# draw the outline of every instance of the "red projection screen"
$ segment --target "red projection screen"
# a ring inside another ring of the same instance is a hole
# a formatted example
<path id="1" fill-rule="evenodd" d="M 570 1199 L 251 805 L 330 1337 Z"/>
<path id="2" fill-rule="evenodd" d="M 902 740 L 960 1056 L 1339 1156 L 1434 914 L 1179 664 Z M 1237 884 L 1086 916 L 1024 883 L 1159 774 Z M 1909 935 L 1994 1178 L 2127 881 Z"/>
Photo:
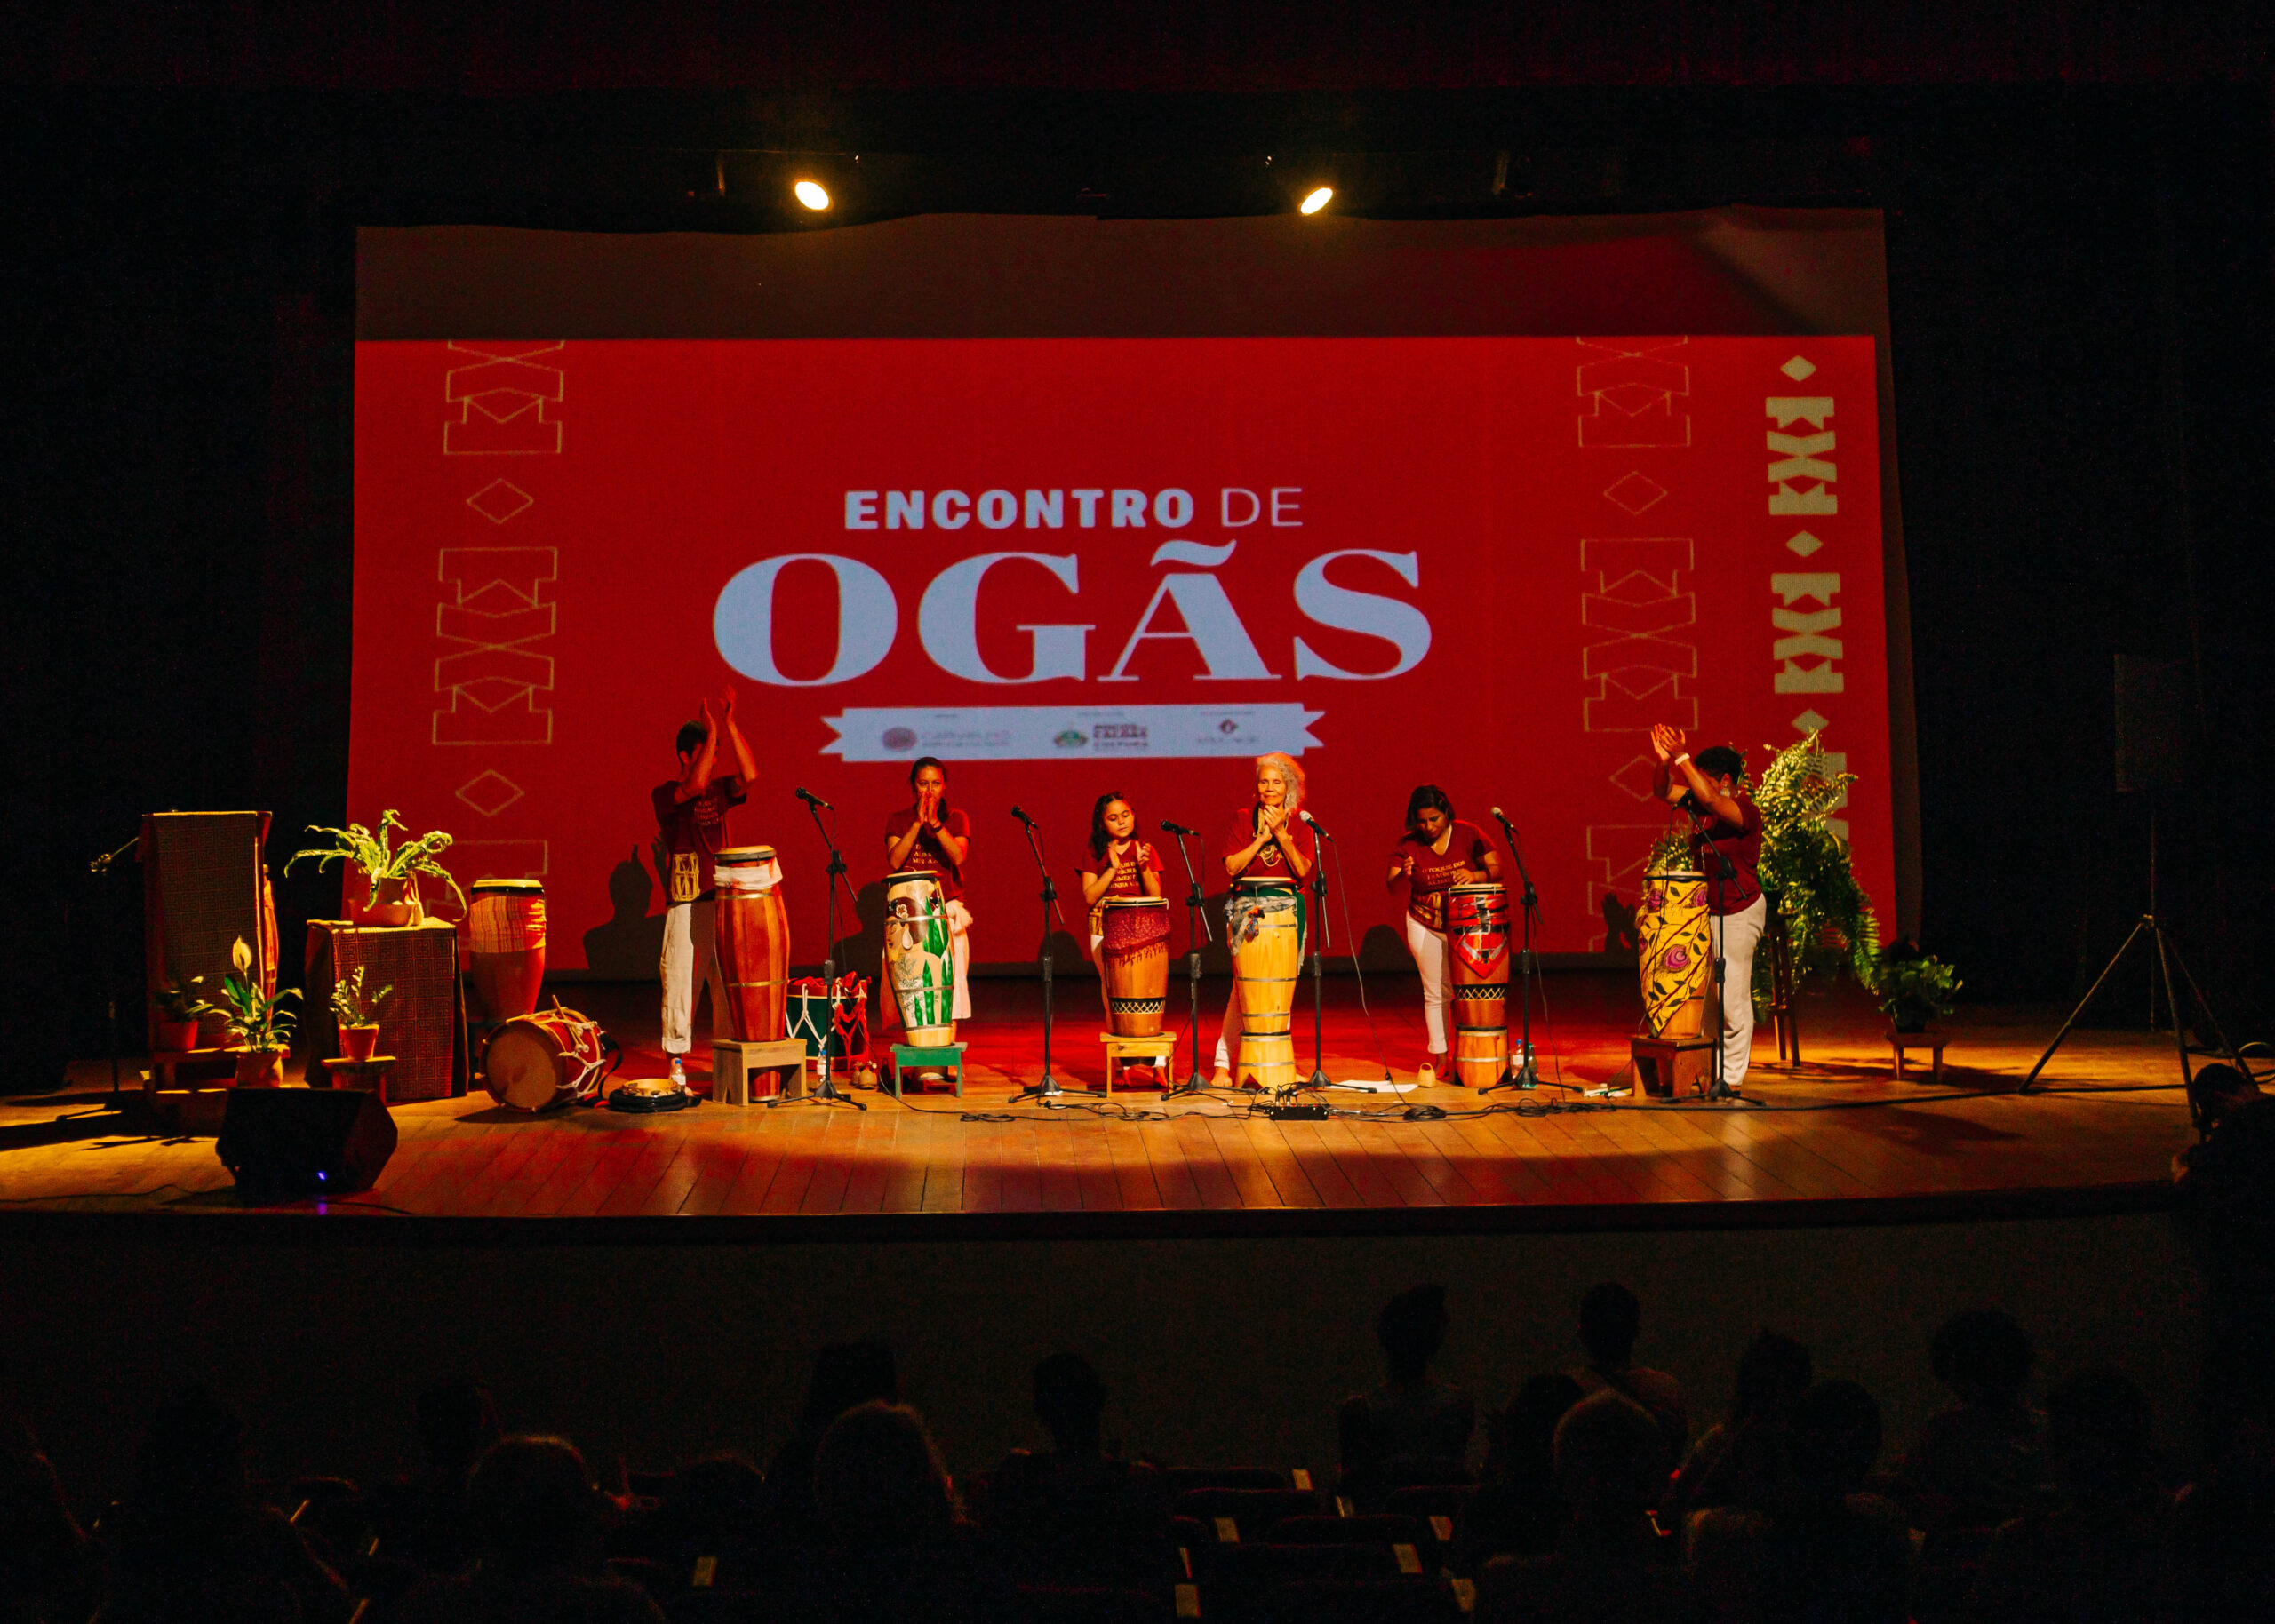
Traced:
<path id="1" fill-rule="evenodd" d="M 761 774 L 733 833 L 782 850 L 797 959 L 821 958 L 823 848 L 792 787 L 829 799 L 857 888 L 882 874 L 882 830 L 914 755 L 940 755 L 976 834 L 966 872 L 978 961 L 1022 961 L 1035 943 L 1038 882 L 1009 807 L 1040 818 L 1065 892 L 1101 791 L 1215 835 L 1248 794 L 1249 757 L 1276 748 L 1303 761 L 1315 815 L 1340 838 L 1361 930 L 1395 918 L 1379 874 L 1412 785 L 1436 782 L 1481 826 L 1497 803 L 1523 835 L 1550 952 L 1599 951 L 1656 829 L 1644 728 L 1659 719 L 1765 755 L 1814 726 L 1861 779 L 1842 813 L 1865 887 L 1893 919 L 1900 853 L 1901 581 L 1889 458 L 1884 277 L 1877 215 L 1729 211 L 1649 219 L 1462 223 L 1260 220 L 1131 222 L 946 216 L 785 237 L 613 237 L 461 228 L 363 232 L 356 369 L 355 643 L 349 816 L 453 830 L 459 878 L 532 875 L 547 882 L 554 967 L 652 976 L 651 787 L 675 775 L 674 732 L 730 682 Z"/>

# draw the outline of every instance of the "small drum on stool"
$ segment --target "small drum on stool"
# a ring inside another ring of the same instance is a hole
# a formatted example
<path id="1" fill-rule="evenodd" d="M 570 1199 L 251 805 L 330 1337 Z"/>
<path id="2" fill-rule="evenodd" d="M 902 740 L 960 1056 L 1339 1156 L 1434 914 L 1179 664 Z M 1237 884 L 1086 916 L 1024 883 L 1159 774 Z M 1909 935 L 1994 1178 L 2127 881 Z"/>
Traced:
<path id="1" fill-rule="evenodd" d="M 555 1008 L 507 1020 L 492 1031 L 483 1047 L 483 1066 L 485 1087 L 501 1105 L 532 1112 L 595 1097 L 622 1056 L 595 1021 L 557 1005 Z"/>
<path id="2" fill-rule="evenodd" d="M 1449 887 L 1445 905 L 1445 927 L 1449 950 L 1449 985 L 1453 1019 L 1453 1060 L 1457 1077 L 1465 1087 L 1490 1087 L 1507 1068 L 1505 996 L 1510 967 L 1507 898 L 1505 888 L 1496 882 Z"/>
<path id="3" fill-rule="evenodd" d="M 1297 1081 L 1291 1025 L 1295 990 L 1301 967 L 1305 921 L 1301 892 L 1292 881 L 1242 879 L 1234 882 L 1228 907 L 1228 937 L 1242 1021 L 1233 1079 L 1236 1087 L 1268 1090 L 1291 1088 Z"/>
<path id="4" fill-rule="evenodd" d="M 781 872 L 774 848 L 754 846 L 723 848 L 717 855 L 714 935 L 722 972 L 728 989 L 728 1015 L 735 1040 L 749 1043 L 775 1042 L 784 1038 L 790 941 L 786 904 L 780 890 Z"/>
<path id="5" fill-rule="evenodd" d="M 946 902 L 936 875 L 929 871 L 905 871 L 886 876 L 885 960 L 890 991 L 905 1029 L 905 1046 L 914 1048 L 946 1047 L 954 1042 L 954 970 Z"/>
<path id="6" fill-rule="evenodd" d="M 483 879 L 470 885 L 467 925 L 470 982 L 478 1020 L 496 1023 L 536 1011 L 546 963 L 546 905 L 542 882 L 525 879 Z"/>
<path id="7" fill-rule="evenodd" d="M 1170 928 L 1169 904 L 1164 898 L 1108 896 L 1101 904 L 1100 974 L 1105 983 L 1110 1031 L 1120 1037 L 1151 1038 L 1161 1032 L 1167 986 Z"/>

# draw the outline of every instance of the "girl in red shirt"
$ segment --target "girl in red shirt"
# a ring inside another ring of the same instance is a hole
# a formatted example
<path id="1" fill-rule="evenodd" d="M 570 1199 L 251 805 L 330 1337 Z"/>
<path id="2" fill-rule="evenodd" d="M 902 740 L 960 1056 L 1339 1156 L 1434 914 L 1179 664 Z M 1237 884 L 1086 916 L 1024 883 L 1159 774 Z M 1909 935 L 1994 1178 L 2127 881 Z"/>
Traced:
<path id="1" fill-rule="evenodd" d="M 1421 977 L 1428 1049 L 1427 1064 L 1437 1081 L 1452 1078 L 1445 1012 L 1448 983 L 1444 905 L 1446 893 L 1451 886 L 1500 881 L 1499 856 L 1478 826 L 1456 818 L 1451 802 L 1438 786 L 1425 784 L 1412 791 L 1407 812 L 1407 830 L 1392 852 L 1386 882 L 1393 890 L 1403 883 L 1407 890 L 1405 933 Z"/>

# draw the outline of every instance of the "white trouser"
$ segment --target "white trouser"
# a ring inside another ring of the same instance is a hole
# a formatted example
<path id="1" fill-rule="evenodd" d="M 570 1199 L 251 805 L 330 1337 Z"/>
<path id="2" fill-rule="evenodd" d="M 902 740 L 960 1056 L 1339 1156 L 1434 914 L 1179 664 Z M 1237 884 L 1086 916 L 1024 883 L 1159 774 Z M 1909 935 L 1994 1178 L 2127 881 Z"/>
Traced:
<path id="1" fill-rule="evenodd" d="M 1231 1055 L 1237 1045 L 1242 1030 L 1242 1021 L 1239 983 L 1236 977 L 1233 983 L 1215 1052 L 1214 1067 L 1217 1071 L 1229 1071 Z"/>
<path id="2" fill-rule="evenodd" d="M 663 1050 L 667 1055 L 684 1055 L 690 1048 L 696 985 L 698 980 L 709 987 L 712 1028 L 714 1041 L 726 1023 L 727 996 L 723 975 L 717 959 L 714 930 L 714 901 L 706 898 L 667 907 L 661 956 Z"/>
<path id="3" fill-rule="evenodd" d="M 1728 1088 L 1739 1088 L 1748 1070 L 1754 1023 L 1752 982 L 1753 958 L 1767 921 L 1767 898 L 1759 896 L 1747 908 L 1724 918 L 1710 918 L 1710 927 L 1716 950 L 1723 960 L 1723 1076 Z"/>
<path id="4" fill-rule="evenodd" d="M 947 901 L 945 909 L 949 932 L 954 985 L 951 1019 L 959 1021 L 970 1019 L 972 1014 L 969 985 L 970 945 L 968 934 L 973 918 L 959 898 Z M 889 959 L 885 960 L 881 982 L 883 1029 L 899 1029 L 903 1025 L 892 986 Z"/>
<path id="5" fill-rule="evenodd" d="M 1421 983 L 1429 1054 L 1438 1055 L 1448 1054 L 1446 1007 L 1448 989 L 1447 938 L 1441 932 L 1429 928 L 1409 913 L 1404 919 L 1407 941 L 1417 965 Z"/>

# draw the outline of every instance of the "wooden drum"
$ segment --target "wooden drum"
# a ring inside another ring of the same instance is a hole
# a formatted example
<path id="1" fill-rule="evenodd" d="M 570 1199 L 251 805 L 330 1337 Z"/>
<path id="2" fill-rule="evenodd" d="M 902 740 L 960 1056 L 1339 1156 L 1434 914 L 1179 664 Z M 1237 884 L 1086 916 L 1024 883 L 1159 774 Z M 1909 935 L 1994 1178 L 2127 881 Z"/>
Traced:
<path id="1" fill-rule="evenodd" d="M 1301 968 L 1304 926 L 1300 890 L 1290 881 L 1242 879 L 1234 882 L 1228 909 L 1228 937 L 1241 1015 L 1241 1026 L 1233 1078 L 1237 1087 L 1270 1090 L 1292 1087 L 1297 1080 L 1291 1025 L 1295 990 Z"/>
<path id="2" fill-rule="evenodd" d="M 885 964 L 889 985 L 906 1032 L 905 1043 L 912 1047 L 938 1047 L 954 1044 L 954 972 L 946 903 L 935 874 L 928 871 L 906 871 L 886 876 Z"/>
<path id="3" fill-rule="evenodd" d="M 773 1042 L 784 1039 L 790 943 L 786 909 L 780 889 L 781 873 L 775 849 L 765 845 L 722 848 L 715 861 L 714 941 L 728 995 L 729 1022 L 736 1041 Z"/>
<path id="4" fill-rule="evenodd" d="M 470 885 L 467 930 L 468 975 L 477 1020 L 494 1023 L 533 1013 L 538 1006 L 546 960 L 546 909 L 542 882 L 523 879 L 483 879 Z"/>
<path id="5" fill-rule="evenodd" d="M 1453 1057 L 1457 1078 L 1466 1086 L 1482 1088 L 1496 1083 L 1505 1070 L 1507 1055 L 1505 999 L 1510 967 L 1507 892 L 1500 883 L 1481 883 L 1453 886 L 1446 893 L 1445 927 L 1449 949 L 1448 975 L 1453 1021 Z"/>
<path id="6" fill-rule="evenodd" d="M 1712 951 L 1705 876 L 1694 871 L 1648 873 L 1637 910 L 1640 974 L 1644 1004 L 1644 1034 L 1656 1039 L 1683 1039 L 1708 1035 L 1707 1007 L 1712 993 Z"/>
<path id="7" fill-rule="evenodd" d="M 537 1111 L 596 1096 L 611 1066 L 607 1061 L 607 1047 L 599 1024 L 576 1011 L 557 1007 L 507 1020 L 491 1032 L 483 1047 L 482 1068 L 486 1088 L 499 1103 L 516 1110 Z"/>
<path id="8" fill-rule="evenodd" d="M 1165 898 L 1111 896 L 1103 900 L 1099 967 L 1106 991 L 1109 1028 L 1117 1037 L 1157 1037 L 1162 1030 L 1169 967 L 1170 926 L 1169 904 Z"/>

